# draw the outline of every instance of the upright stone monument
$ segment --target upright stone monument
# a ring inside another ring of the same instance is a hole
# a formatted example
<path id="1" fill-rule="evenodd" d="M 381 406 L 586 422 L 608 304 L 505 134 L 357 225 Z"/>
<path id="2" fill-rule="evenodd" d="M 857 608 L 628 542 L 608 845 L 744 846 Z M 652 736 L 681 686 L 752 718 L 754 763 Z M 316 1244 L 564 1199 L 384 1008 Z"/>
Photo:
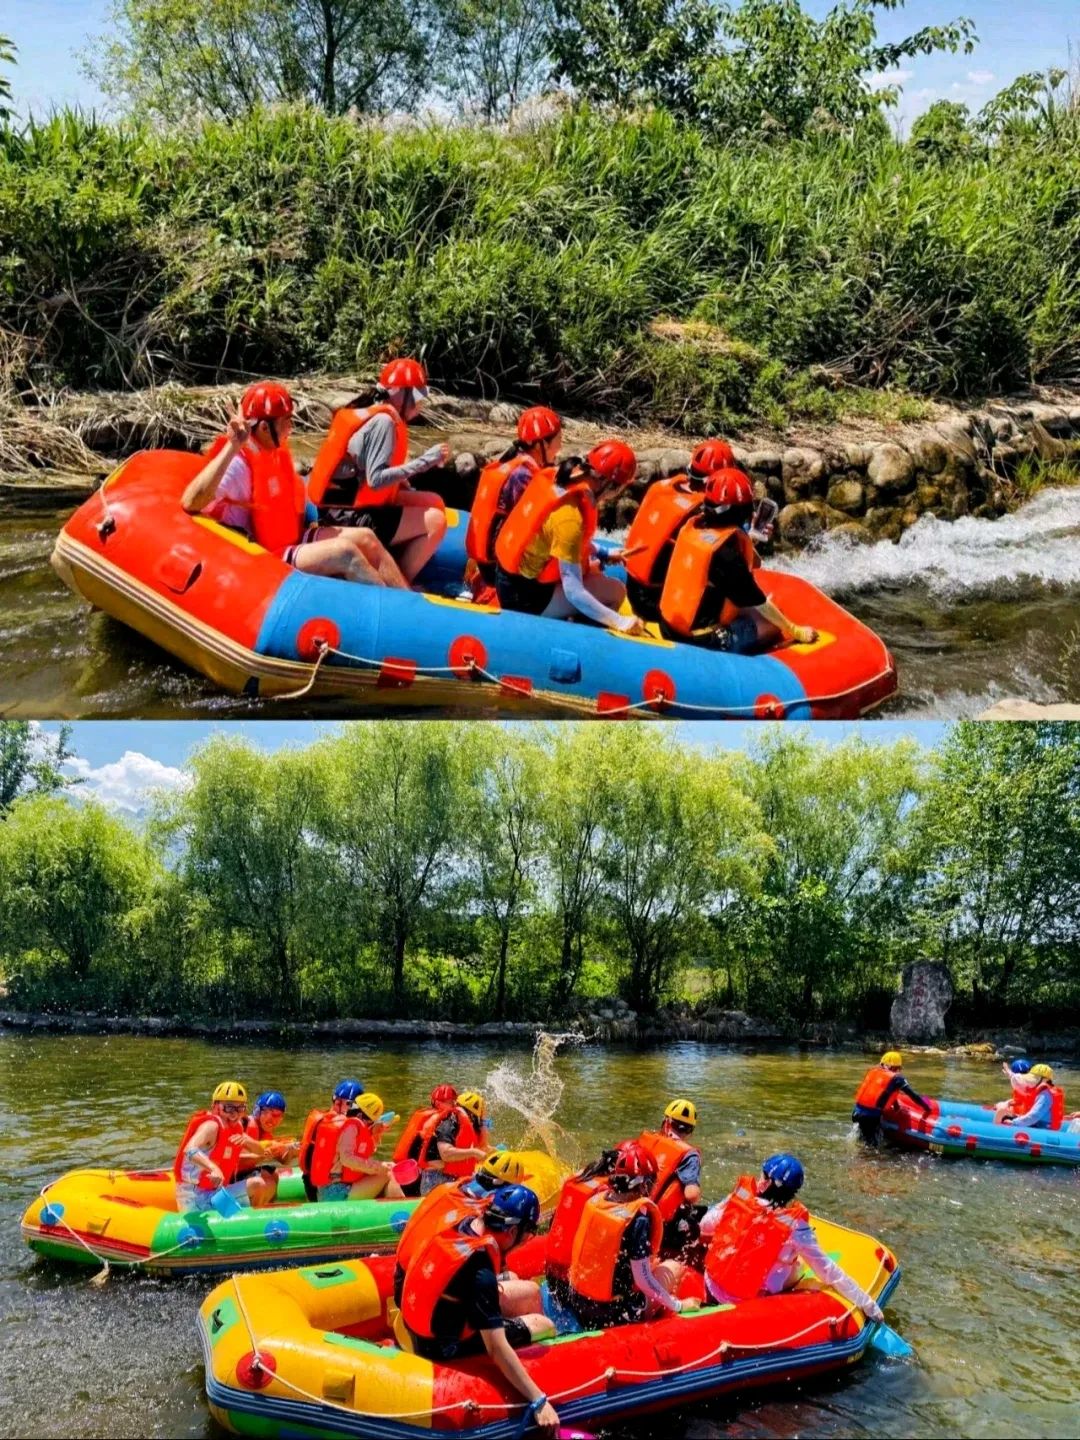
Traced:
<path id="1" fill-rule="evenodd" d="M 918 961 L 906 965 L 903 970 L 900 991 L 893 1002 L 890 1013 L 890 1028 L 893 1038 L 921 1043 L 930 1043 L 945 1036 L 945 1016 L 953 997 L 953 985 L 946 966 L 940 961 Z"/>

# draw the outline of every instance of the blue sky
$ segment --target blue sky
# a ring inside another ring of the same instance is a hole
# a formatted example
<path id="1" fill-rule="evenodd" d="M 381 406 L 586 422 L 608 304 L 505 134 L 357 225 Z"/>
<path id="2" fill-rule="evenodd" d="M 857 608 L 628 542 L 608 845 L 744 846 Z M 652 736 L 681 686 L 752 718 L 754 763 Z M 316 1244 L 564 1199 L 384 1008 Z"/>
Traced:
<path id="1" fill-rule="evenodd" d="M 148 791 L 155 787 L 174 788 L 183 783 L 183 764 L 193 751 L 215 733 L 241 734 L 266 751 L 309 744 L 320 735 L 340 729 L 337 723 L 276 721 L 218 723 L 190 721 L 88 721 L 73 724 L 70 745 L 77 757 L 70 769 L 84 781 L 79 793 L 91 794 L 122 813 L 136 814 L 144 810 Z M 942 738 L 947 726 L 935 722 L 886 722 L 860 723 L 835 722 L 806 726 L 815 738 L 834 744 L 856 731 L 868 743 L 891 743 L 907 735 L 930 748 Z M 740 723 L 701 722 L 677 726 L 685 742 L 705 748 L 746 749 L 754 736 L 763 733 Z M 56 722 L 43 723 L 40 729 L 53 735 L 60 727 Z"/>
<path id="2" fill-rule="evenodd" d="M 938 97 L 964 101 L 975 109 L 1021 72 L 1069 64 L 1069 40 L 1080 52 L 1080 7 L 1075 0 L 1029 0 L 1025 5 L 1003 0 L 911 0 L 897 13 L 882 12 L 878 32 L 887 40 L 963 14 L 975 20 L 980 42 L 973 55 L 920 57 L 904 65 L 901 117 L 908 120 Z M 86 48 L 88 37 L 105 31 L 112 0 L 1 0 L 0 29 L 19 46 L 19 64 L 13 76 L 18 111 L 47 111 L 52 105 L 101 103 L 95 84 L 81 74 L 77 53 Z M 808 0 L 808 8 L 819 15 L 829 9 L 831 0 Z"/>

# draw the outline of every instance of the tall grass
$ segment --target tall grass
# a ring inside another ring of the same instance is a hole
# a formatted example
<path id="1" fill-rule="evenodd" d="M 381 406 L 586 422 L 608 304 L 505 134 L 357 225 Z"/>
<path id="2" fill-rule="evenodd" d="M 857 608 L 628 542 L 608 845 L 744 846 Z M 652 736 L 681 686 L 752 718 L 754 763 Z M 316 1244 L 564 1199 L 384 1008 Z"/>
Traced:
<path id="1" fill-rule="evenodd" d="M 616 121 L 581 108 L 524 135 L 458 127 L 386 129 L 305 109 L 255 113 L 240 123 L 167 131 L 100 123 L 71 113 L 0 136 L 0 357 L 13 384 L 125 385 L 168 377 L 365 367 L 392 350 L 423 352 L 437 382 L 448 388 L 549 397 L 573 407 L 697 428 L 838 406 L 848 386 L 965 396 L 998 387 L 1080 377 L 1080 121 L 1050 143 L 1036 135 L 942 159 L 870 129 L 857 137 L 819 136 L 792 144 L 725 149 L 661 113 Z"/>

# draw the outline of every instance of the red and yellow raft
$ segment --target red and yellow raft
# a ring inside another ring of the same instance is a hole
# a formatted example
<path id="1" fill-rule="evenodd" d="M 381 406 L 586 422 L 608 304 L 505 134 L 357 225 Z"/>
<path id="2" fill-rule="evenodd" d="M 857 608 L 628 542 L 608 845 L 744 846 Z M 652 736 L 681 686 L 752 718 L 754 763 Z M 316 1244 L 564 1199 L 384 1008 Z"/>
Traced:
<path id="1" fill-rule="evenodd" d="M 486 713 L 794 719 L 856 718 L 886 701 L 898 688 L 893 660 L 882 641 L 853 616 L 799 576 L 762 569 L 758 582 L 784 612 L 819 631 L 817 641 L 754 655 L 715 652 L 650 634 L 632 637 L 597 627 L 511 612 L 461 599 L 468 514 L 450 509 L 447 536 L 421 577 L 423 593 L 367 587 L 298 572 L 233 530 L 180 509 L 180 496 L 203 462 L 202 456 L 160 450 L 132 456 L 65 524 L 55 544 L 52 563 L 65 582 L 84 599 L 136 630 L 227 691 L 253 696 L 326 695 L 385 705 L 450 707 Z"/>
<path id="2" fill-rule="evenodd" d="M 386 1257 L 234 1278 L 219 1285 L 203 1303 L 198 1318 L 210 1408 L 218 1421 L 236 1434 L 265 1437 L 372 1436 L 403 1440 L 434 1430 L 490 1440 L 512 1440 L 529 1422 L 525 1407 L 485 1356 L 450 1364 L 433 1363 L 399 1348 L 394 1340 L 393 1258 Z M 845 1369 L 860 1360 L 875 1330 L 835 1292 L 818 1290 L 808 1280 L 807 1288 L 731 1306 L 708 1306 L 699 1311 L 601 1331 L 564 1335 L 518 1351 L 529 1373 L 555 1405 L 564 1424 L 609 1422 L 767 1384 L 785 1383 Z M 896 1257 L 876 1239 L 815 1219 L 820 1243 L 868 1293 L 883 1303 L 900 1279 Z M 538 1274 L 543 1258 L 543 1239 L 515 1251 L 510 1264 L 521 1275 Z"/>

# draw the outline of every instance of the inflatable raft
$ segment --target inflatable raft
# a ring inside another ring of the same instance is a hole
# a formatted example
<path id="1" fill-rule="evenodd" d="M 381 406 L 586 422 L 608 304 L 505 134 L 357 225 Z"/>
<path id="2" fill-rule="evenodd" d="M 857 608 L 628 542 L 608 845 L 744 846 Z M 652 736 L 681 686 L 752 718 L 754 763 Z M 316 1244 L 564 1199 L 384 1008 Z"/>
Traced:
<path id="1" fill-rule="evenodd" d="M 924 1151 L 932 1154 L 1038 1165 L 1080 1166 L 1080 1121 L 1057 1130 L 1026 1128 L 1022 1122 L 1006 1125 L 994 1122 L 994 1107 L 927 1097 L 932 1110 L 927 1114 L 901 1096 L 899 1102 L 889 1107 L 882 1120 L 882 1132 L 886 1141 L 900 1148 Z"/>
<path id="2" fill-rule="evenodd" d="M 34 1252 L 54 1260 L 141 1269 L 157 1273 L 184 1274 L 328 1261 L 341 1257 L 392 1252 L 416 1201 L 379 1199 L 308 1203 L 299 1172 L 287 1171 L 279 1179 L 278 1203 L 263 1209 L 242 1208 L 237 1215 L 223 1216 L 214 1211 L 177 1213 L 172 1173 L 90 1169 L 71 1172 L 49 1185 L 27 1209 L 22 1220 L 22 1234 Z M 518 1151 L 545 1210 L 555 1205 L 566 1171 L 544 1152 Z"/>
<path id="3" fill-rule="evenodd" d="M 490 713 L 726 718 L 856 718 L 884 702 L 897 688 L 894 664 L 883 642 L 851 615 L 798 576 L 762 570 L 756 578 L 781 609 L 818 630 L 818 641 L 752 657 L 707 651 L 654 636 L 629 637 L 589 625 L 547 620 L 461 600 L 468 513 L 449 510 L 447 536 L 421 578 L 425 594 L 390 590 L 299 573 L 230 528 L 180 510 L 179 496 L 204 462 L 200 455 L 162 451 L 140 453 L 129 460 L 65 523 L 51 560 L 63 580 L 85 600 L 136 630 L 227 691 L 253 696 L 326 695 L 382 705 L 451 707 Z"/>
<path id="4" fill-rule="evenodd" d="M 208 1401 L 217 1421 L 246 1437 L 373 1436 L 402 1440 L 436 1431 L 467 1435 L 472 1440 L 510 1440 L 526 1430 L 530 1414 L 485 1356 L 450 1364 L 429 1362 L 397 1347 L 393 1339 L 392 1258 L 233 1278 L 219 1285 L 201 1306 L 197 1324 L 204 1354 Z M 603 1331 L 563 1335 L 517 1352 L 531 1375 L 556 1406 L 563 1424 L 595 1426 L 756 1386 L 800 1380 L 850 1367 L 860 1359 L 875 1331 L 835 1293 L 807 1288 L 776 1296 Z M 900 1279 L 896 1257 L 871 1237 L 815 1220 L 822 1246 L 882 1304 Z M 508 1258 L 517 1274 L 536 1274 L 542 1261 L 542 1248 L 532 1242 Z"/>

